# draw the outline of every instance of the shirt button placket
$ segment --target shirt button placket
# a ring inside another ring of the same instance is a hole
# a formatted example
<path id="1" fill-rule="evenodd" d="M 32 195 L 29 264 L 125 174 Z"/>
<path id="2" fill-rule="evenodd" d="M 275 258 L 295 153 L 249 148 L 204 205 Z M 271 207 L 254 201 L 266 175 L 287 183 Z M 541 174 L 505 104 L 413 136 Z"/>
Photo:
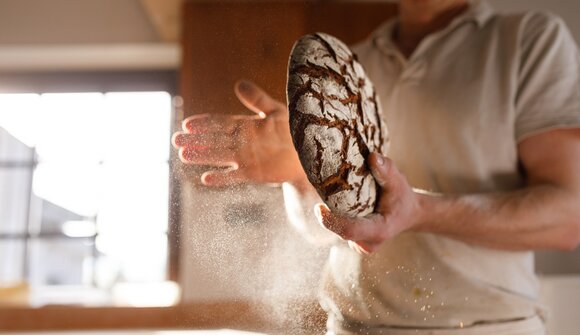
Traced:
<path id="1" fill-rule="evenodd" d="M 401 79 L 402 80 L 409 83 L 415 83 L 421 80 L 425 76 L 427 69 L 427 64 L 425 60 L 421 59 L 414 59 L 416 60 L 409 61 L 406 65 L 404 69 L 402 74 Z"/>

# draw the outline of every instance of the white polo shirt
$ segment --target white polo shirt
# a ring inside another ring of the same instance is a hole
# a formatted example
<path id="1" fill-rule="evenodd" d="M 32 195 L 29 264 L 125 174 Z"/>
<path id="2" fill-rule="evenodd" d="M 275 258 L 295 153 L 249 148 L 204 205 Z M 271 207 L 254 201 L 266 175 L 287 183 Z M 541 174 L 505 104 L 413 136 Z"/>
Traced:
<path id="1" fill-rule="evenodd" d="M 556 128 L 580 127 L 580 64 L 577 46 L 561 19 L 546 13 L 530 13 L 508 16 L 496 15 L 486 3 L 473 3 L 470 8 L 443 30 L 426 37 L 408 60 L 400 53 L 391 38 L 396 21 L 388 21 L 354 50 L 377 88 L 390 136 L 390 156 L 413 187 L 450 194 L 509 191 L 524 187 L 525 181 L 518 163 L 517 143 L 528 136 Z M 392 334 L 384 329 L 467 329 L 483 324 L 508 322 L 536 316 L 541 308 L 537 303 L 538 289 L 532 252 L 511 252 L 484 248 L 434 234 L 407 232 L 384 244 L 377 253 L 363 257 L 343 245 L 333 247 L 323 281 L 322 305 L 330 314 L 329 327 L 339 333 L 344 330 L 374 334 Z"/>

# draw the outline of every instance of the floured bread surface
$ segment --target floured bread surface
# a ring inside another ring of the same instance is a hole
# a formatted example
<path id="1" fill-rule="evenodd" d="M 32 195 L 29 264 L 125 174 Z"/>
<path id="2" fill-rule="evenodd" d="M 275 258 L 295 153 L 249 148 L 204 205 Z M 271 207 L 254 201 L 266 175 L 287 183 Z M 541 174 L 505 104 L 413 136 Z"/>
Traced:
<path id="1" fill-rule="evenodd" d="M 291 54 L 289 65 L 287 93 L 290 116 L 290 128 L 294 144 L 309 180 L 332 211 L 351 216 L 362 216 L 373 213 L 377 199 L 378 187 L 366 163 L 366 159 L 371 152 L 385 154 L 387 130 L 381 120 L 381 111 L 374 87 L 354 55 L 346 45 L 339 40 L 327 34 L 318 33 L 305 36 L 296 42 Z"/>

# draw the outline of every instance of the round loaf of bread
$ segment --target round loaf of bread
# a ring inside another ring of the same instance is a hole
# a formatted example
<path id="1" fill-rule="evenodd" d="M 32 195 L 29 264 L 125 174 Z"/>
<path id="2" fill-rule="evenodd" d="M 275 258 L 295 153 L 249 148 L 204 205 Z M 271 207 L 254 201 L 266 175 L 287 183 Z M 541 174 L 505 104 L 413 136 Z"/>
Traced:
<path id="1" fill-rule="evenodd" d="M 366 159 L 371 152 L 386 154 L 387 131 L 381 119 L 381 108 L 374 87 L 356 57 L 346 45 L 335 37 L 322 33 L 303 36 L 295 44 L 290 57 L 288 71 L 287 94 L 291 135 L 302 165 L 310 182 L 316 189 L 323 200 L 333 212 L 349 216 L 363 216 L 373 212 L 377 201 L 378 187 L 366 163 Z"/>

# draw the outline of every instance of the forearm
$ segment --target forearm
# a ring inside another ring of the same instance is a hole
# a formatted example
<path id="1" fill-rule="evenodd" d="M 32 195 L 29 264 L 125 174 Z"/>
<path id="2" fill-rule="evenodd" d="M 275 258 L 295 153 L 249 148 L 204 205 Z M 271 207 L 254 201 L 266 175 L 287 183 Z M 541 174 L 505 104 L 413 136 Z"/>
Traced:
<path id="1" fill-rule="evenodd" d="M 422 211 L 416 230 L 442 234 L 460 240 L 494 248 L 510 250 L 555 249 L 569 250 L 576 248 L 580 239 L 580 197 L 577 190 L 567 189 L 552 184 L 542 184 L 510 192 L 451 196 L 441 195 L 417 194 Z"/>

